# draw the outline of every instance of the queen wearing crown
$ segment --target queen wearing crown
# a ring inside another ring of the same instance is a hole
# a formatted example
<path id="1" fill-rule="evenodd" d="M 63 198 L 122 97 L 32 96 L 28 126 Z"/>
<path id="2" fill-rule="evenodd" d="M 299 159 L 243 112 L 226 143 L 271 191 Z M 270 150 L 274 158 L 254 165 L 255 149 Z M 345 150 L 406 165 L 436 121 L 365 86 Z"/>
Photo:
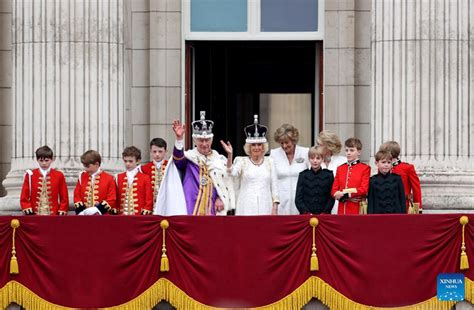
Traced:
<path id="1" fill-rule="evenodd" d="M 229 142 L 225 143 L 221 141 L 222 146 L 228 155 L 227 168 L 228 174 L 240 180 L 240 189 L 237 198 L 236 211 L 236 215 L 277 215 L 278 211 L 279 199 L 277 187 L 277 178 L 273 160 L 265 155 L 268 151 L 268 144 L 266 136 L 268 130 L 266 126 L 258 124 L 258 116 L 254 115 L 254 124 L 243 128 L 247 139 L 243 149 L 248 156 L 240 157 L 236 157 L 232 164 L 232 147 Z"/>
<path id="2" fill-rule="evenodd" d="M 195 147 L 189 151 L 184 151 L 184 141 L 185 125 L 178 120 L 173 121 L 173 128 L 176 138 L 172 159 L 167 168 L 159 191 L 154 210 L 154 214 L 165 215 L 226 215 L 228 210 L 235 208 L 232 179 L 227 174 L 226 165 L 227 159 L 212 149 L 214 121 L 205 119 L 205 111 L 200 111 L 200 119 L 192 122 L 192 136 Z"/>

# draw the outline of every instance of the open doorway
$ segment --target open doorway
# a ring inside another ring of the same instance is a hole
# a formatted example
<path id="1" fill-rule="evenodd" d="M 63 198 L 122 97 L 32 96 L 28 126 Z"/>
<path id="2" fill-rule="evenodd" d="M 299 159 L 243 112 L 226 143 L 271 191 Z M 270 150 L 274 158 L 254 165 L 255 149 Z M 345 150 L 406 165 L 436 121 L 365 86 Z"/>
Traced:
<path id="1" fill-rule="evenodd" d="M 315 134 L 321 126 L 320 120 L 321 110 L 320 85 L 321 75 L 320 60 L 322 47 L 320 42 L 308 41 L 261 41 L 257 42 L 225 41 L 193 41 L 186 43 L 186 119 L 187 123 L 197 118 L 201 110 L 207 111 L 206 117 L 215 121 L 214 141 L 229 140 L 233 144 L 235 155 L 243 155 L 243 146 L 245 139 L 243 127 L 253 122 L 253 114 L 259 114 L 261 123 L 269 127 L 268 139 L 272 147 L 277 147 L 273 140 L 273 133 L 284 122 L 294 124 L 300 131 L 300 144 L 307 146 L 314 144 Z M 218 143 L 214 143 L 214 147 L 220 152 L 222 151 Z"/>

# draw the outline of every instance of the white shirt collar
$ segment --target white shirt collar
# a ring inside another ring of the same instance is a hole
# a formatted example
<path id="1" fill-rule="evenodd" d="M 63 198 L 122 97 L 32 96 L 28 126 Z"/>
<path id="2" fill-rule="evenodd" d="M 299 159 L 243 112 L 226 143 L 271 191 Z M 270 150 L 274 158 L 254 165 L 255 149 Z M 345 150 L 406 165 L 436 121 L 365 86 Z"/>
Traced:
<path id="1" fill-rule="evenodd" d="M 153 160 L 153 162 L 156 168 L 159 169 L 160 169 L 164 161 L 164 159 L 160 160 L 162 161 L 157 162 Z"/>
<path id="2" fill-rule="evenodd" d="M 134 179 L 136 175 L 140 170 L 139 166 L 137 166 L 137 167 L 130 171 L 126 171 L 127 180 L 128 184 L 128 186 L 131 186 L 133 183 Z"/>
<path id="3" fill-rule="evenodd" d="M 99 168 L 96 172 L 91 175 L 91 179 L 94 180 L 95 180 L 95 177 L 102 172 L 101 168 L 99 166 Z"/>
<path id="4" fill-rule="evenodd" d="M 43 177 L 43 178 L 47 178 L 46 177 L 49 173 L 51 169 L 51 168 L 50 166 L 47 170 L 43 170 L 40 166 L 39 169 L 39 170 Z"/>

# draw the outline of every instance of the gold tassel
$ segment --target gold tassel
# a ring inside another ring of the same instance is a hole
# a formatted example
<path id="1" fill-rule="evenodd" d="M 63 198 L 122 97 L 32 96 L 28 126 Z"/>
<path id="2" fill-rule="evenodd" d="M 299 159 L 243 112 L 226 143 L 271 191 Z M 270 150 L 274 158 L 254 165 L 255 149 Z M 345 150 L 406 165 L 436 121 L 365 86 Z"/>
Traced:
<path id="1" fill-rule="evenodd" d="M 310 226 L 312 226 L 312 252 L 310 262 L 310 271 L 318 271 L 319 269 L 319 263 L 318 258 L 316 254 L 315 234 L 315 229 L 316 227 L 319 223 L 318 219 L 316 217 L 312 217 L 309 222 Z"/>
<path id="2" fill-rule="evenodd" d="M 466 250 L 465 241 L 465 226 L 468 222 L 469 221 L 467 216 L 463 215 L 465 216 L 461 216 L 460 221 L 461 226 L 462 224 L 462 242 L 461 249 L 460 266 L 460 270 L 465 270 L 469 269 L 469 264 L 468 257 L 465 251 Z"/>
<path id="3" fill-rule="evenodd" d="M 460 269 L 463 270 L 469 269 L 469 265 L 468 258 L 466 254 L 467 253 L 463 253 L 461 254 Z"/>
<path id="4" fill-rule="evenodd" d="M 11 259 L 10 264 L 10 274 L 19 274 L 19 270 L 17 258 L 14 255 Z"/>
<path id="5" fill-rule="evenodd" d="M 315 271 L 319 270 L 319 262 L 317 257 L 315 253 L 313 253 L 311 257 L 310 265 L 310 269 L 311 271 Z"/>
<path id="6" fill-rule="evenodd" d="M 15 241 L 15 234 L 16 230 L 20 225 L 20 223 L 18 219 L 15 219 L 11 220 L 11 227 L 13 228 L 12 243 L 12 251 L 11 253 L 12 255 L 10 263 L 10 274 L 19 274 L 19 270 L 18 261 L 16 256 Z"/>
<path id="7" fill-rule="evenodd" d="M 162 220 L 160 223 L 160 227 L 161 227 L 163 231 L 163 235 L 162 254 L 161 258 L 160 271 L 163 272 L 168 272 L 169 270 L 169 260 L 166 253 L 167 252 L 166 248 L 165 239 L 166 234 L 166 230 L 169 226 L 169 222 L 166 220 Z"/>
<path id="8" fill-rule="evenodd" d="M 169 270 L 169 261 L 167 256 L 165 255 L 167 254 L 163 254 L 161 259 L 160 270 L 162 272 L 168 272 Z"/>

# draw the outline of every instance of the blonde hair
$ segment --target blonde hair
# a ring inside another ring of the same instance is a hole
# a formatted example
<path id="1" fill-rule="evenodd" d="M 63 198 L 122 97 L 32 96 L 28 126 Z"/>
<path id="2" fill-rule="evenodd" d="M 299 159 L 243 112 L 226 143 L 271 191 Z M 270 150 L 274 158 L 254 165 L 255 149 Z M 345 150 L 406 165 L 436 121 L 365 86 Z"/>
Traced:
<path id="1" fill-rule="evenodd" d="M 341 150 L 342 146 L 342 143 L 338 136 L 334 133 L 328 130 L 324 130 L 319 133 L 317 142 L 322 145 L 328 149 L 332 154 L 339 154 Z"/>
<path id="2" fill-rule="evenodd" d="M 247 156 L 250 156 L 250 145 L 252 144 L 248 143 L 245 143 L 243 147 L 244 151 Z M 264 150 L 264 154 L 268 153 L 269 149 L 269 145 L 267 141 L 266 143 L 263 143 Z"/>
<path id="3" fill-rule="evenodd" d="M 275 131 L 274 136 L 274 141 L 279 144 L 282 139 L 288 139 L 292 141 L 296 145 L 299 140 L 299 132 L 297 128 L 290 124 L 283 124 Z"/>
<path id="4" fill-rule="evenodd" d="M 387 141 L 380 146 L 379 150 L 382 151 L 386 151 L 390 152 L 393 158 L 398 158 L 400 154 L 401 149 L 399 144 L 395 141 Z"/>
<path id="5" fill-rule="evenodd" d="M 313 158 L 315 156 L 319 156 L 323 158 L 324 156 L 324 147 L 322 146 L 313 146 L 309 149 L 308 154 L 308 158 Z"/>

